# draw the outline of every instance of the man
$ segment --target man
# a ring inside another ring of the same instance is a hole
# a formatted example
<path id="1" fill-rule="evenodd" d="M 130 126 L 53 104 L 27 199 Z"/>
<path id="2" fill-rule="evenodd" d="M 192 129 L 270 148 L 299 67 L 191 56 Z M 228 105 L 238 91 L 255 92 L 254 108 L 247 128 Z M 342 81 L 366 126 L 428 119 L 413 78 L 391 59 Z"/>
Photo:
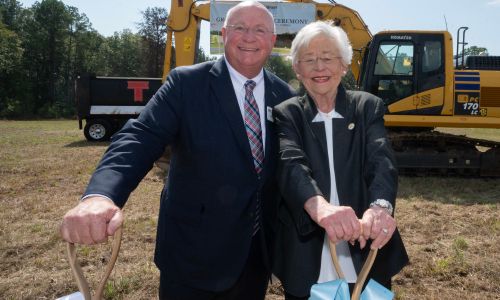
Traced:
<path id="1" fill-rule="evenodd" d="M 155 262 L 160 271 L 160 299 L 264 299 L 270 272 L 268 250 L 272 220 L 278 195 L 274 177 L 277 157 L 277 138 L 273 131 L 272 107 L 293 95 L 286 84 L 274 75 L 263 70 L 263 65 L 270 54 L 276 38 L 273 17 L 261 3 L 246 0 L 229 10 L 222 31 L 226 55 L 219 60 L 173 70 L 165 83 L 151 100 L 137 120 L 132 120 L 116 135 L 91 179 L 82 201 L 65 215 L 61 228 L 62 237 L 69 242 L 91 244 L 102 242 L 119 227 L 123 220 L 120 209 L 168 144 L 172 147 L 171 164 L 167 182 L 162 193 L 158 224 Z"/>

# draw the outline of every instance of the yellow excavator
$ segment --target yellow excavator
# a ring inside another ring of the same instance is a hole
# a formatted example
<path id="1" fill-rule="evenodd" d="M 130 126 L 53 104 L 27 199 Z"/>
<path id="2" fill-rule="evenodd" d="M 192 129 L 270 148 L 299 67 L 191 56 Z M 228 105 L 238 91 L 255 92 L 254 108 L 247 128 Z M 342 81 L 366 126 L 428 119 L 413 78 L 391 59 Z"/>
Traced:
<path id="1" fill-rule="evenodd" d="M 500 57 L 482 56 L 461 57 L 462 63 L 454 62 L 452 37 L 448 31 L 385 31 L 372 35 L 360 16 L 355 10 L 334 2 L 327 3 L 287 0 L 282 3 L 309 3 L 315 6 L 317 20 L 331 20 L 346 31 L 353 47 L 354 56 L 350 67 L 360 89 L 374 94 L 383 99 L 387 108 L 385 120 L 396 155 L 401 174 L 453 174 L 475 176 L 500 176 L 500 142 L 476 139 L 433 131 L 437 127 L 487 128 L 500 128 Z M 199 42 L 201 20 L 210 21 L 210 1 L 172 0 L 168 25 L 163 81 L 168 75 L 174 47 L 176 66 L 190 65 L 194 63 Z M 466 45 L 465 41 L 458 39 L 457 44 L 457 54 L 461 45 Z M 465 28 L 460 28 L 456 35 L 465 37 Z"/>

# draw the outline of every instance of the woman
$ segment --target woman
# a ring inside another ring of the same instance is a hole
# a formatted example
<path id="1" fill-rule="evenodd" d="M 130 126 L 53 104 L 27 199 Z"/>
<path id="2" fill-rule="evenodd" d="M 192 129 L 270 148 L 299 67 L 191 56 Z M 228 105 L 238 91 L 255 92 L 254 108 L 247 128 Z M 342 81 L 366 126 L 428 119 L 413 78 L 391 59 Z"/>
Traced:
<path id="1" fill-rule="evenodd" d="M 292 98 L 275 107 L 274 114 L 280 138 L 280 155 L 279 180 L 283 199 L 279 207 L 279 220 L 273 270 L 284 286 L 286 299 L 307 299 L 312 284 L 336 279 L 337 275 L 332 265 L 328 245 L 328 239 L 335 243 L 341 266 L 347 281 L 354 283 L 370 248 L 381 248 L 369 276 L 390 289 L 392 277 L 409 261 L 393 217 L 397 187 L 397 171 L 393 154 L 386 136 L 383 119 L 384 105 L 380 99 L 368 93 L 356 91 L 346 91 L 341 84 L 341 79 L 346 73 L 352 57 L 352 48 L 343 29 L 324 22 L 314 22 L 302 28 L 293 41 L 291 49 L 294 72 L 307 91 L 304 96 Z"/>

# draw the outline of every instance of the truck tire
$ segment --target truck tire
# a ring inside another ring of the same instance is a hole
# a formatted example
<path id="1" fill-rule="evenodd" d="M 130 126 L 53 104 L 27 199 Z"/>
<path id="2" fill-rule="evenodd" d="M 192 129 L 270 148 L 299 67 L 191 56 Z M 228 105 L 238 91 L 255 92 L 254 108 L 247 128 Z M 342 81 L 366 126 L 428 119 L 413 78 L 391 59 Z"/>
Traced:
<path id="1" fill-rule="evenodd" d="M 97 119 L 95 120 L 87 120 L 84 129 L 84 134 L 87 140 L 92 142 L 96 142 L 105 141 L 109 140 L 112 134 L 112 129 L 110 124 L 107 120 Z"/>

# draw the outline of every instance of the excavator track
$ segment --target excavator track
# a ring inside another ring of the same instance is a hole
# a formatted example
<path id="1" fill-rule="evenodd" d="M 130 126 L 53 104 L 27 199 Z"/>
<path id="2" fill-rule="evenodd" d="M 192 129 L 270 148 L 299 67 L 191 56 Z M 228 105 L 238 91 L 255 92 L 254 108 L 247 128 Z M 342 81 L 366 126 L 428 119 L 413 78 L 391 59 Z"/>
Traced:
<path id="1" fill-rule="evenodd" d="M 395 153 L 400 175 L 426 176 L 430 175 L 447 176 L 472 177 L 500 177 L 500 142 L 472 138 L 461 135 L 456 135 L 432 131 L 411 132 L 399 131 L 389 131 L 388 135 Z"/>

